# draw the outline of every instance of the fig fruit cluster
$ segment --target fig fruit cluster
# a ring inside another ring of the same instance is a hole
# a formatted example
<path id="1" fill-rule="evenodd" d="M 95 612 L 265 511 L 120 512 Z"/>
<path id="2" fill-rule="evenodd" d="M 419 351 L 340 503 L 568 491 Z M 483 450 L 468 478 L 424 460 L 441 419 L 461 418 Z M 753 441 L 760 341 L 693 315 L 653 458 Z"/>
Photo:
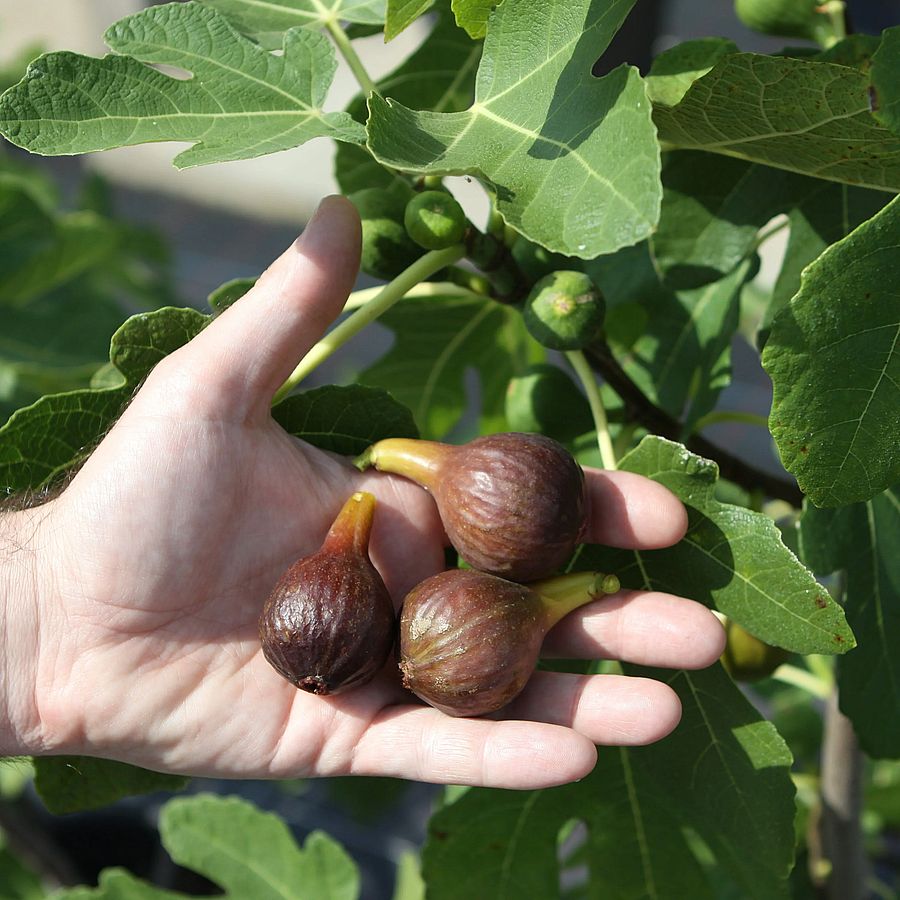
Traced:
<path id="1" fill-rule="evenodd" d="M 360 470 L 371 467 L 412 479 L 432 493 L 449 540 L 469 566 L 440 573 L 414 587 L 403 602 L 398 624 L 388 592 L 367 553 L 376 500 L 368 493 L 355 493 L 344 506 L 318 552 L 295 563 L 281 578 L 266 603 L 258 626 L 265 656 L 277 670 L 300 689 L 330 695 L 368 682 L 388 660 L 399 631 L 399 665 L 405 686 L 428 703 L 451 715 L 478 716 L 500 709 L 520 693 L 533 673 L 545 633 L 569 611 L 620 588 L 616 577 L 584 572 L 548 578 L 568 559 L 583 536 L 587 512 L 584 474 L 574 458 L 558 443 L 539 434 L 509 433 L 484 436 L 462 446 L 408 439 L 387 439 L 374 444 L 355 461 Z"/>

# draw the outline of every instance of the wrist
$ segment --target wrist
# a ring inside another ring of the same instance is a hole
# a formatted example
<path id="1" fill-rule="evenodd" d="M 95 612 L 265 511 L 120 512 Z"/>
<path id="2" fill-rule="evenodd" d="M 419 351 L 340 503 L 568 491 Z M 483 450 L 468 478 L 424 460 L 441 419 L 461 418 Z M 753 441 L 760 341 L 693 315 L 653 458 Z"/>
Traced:
<path id="1" fill-rule="evenodd" d="M 39 584 L 40 558 L 43 553 L 42 522 L 45 516 L 44 507 L 0 514 L 0 673 L 0 756 L 28 755 L 46 752 L 54 743 L 43 724 L 41 713 L 40 659 L 42 618 L 39 603 L 42 592 Z"/>

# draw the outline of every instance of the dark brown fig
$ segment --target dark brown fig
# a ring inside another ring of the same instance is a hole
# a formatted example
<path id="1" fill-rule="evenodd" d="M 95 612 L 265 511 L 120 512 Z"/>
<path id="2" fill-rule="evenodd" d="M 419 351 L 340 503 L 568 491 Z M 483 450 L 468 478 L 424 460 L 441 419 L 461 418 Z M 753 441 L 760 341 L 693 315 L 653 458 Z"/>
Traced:
<path id="1" fill-rule="evenodd" d="M 365 684 L 383 667 L 394 646 L 396 617 L 390 596 L 379 573 L 369 559 L 368 546 L 376 501 L 370 493 L 357 492 L 347 500 L 317 552 L 294 563 L 279 580 L 267 600 L 259 620 L 259 633 L 265 659 L 281 674 L 298 688 L 320 695 L 335 694 Z"/>
<path id="2" fill-rule="evenodd" d="M 569 559 L 584 530 L 587 505 L 583 470 L 569 452 L 559 443 L 542 435 L 525 433 L 501 433 L 480 437 L 462 446 L 408 439 L 386 439 L 373 445 L 355 461 L 362 470 L 372 465 L 379 470 L 402 475 L 419 483 L 432 493 L 450 542 L 471 567 L 514 581 L 526 582 L 550 575 Z"/>
<path id="3" fill-rule="evenodd" d="M 474 570 L 454 569 L 437 574 L 419 584 L 406 596 L 400 613 L 399 664 L 405 686 L 429 704 L 451 716 L 478 716 L 497 711 L 521 693 L 534 671 L 544 637 L 551 627 L 572 610 L 620 589 L 617 577 L 595 573 L 572 573 L 525 586 Z"/>

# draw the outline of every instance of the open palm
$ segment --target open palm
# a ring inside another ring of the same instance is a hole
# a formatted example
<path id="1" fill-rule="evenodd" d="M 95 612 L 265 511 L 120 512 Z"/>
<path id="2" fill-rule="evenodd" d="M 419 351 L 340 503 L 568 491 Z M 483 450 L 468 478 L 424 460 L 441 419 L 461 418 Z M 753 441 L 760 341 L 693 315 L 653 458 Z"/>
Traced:
<path id="1" fill-rule="evenodd" d="M 336 316 L 353 284 L 359 254 L 359 223 L 351 204 L 336 198 L 327 200 L 300 239 L 265 273 L 255 288 L 190 343 L 157 366 L 121 418 L 62 495 L 47 505 L 39 524 L 41 550 L 48 559 L 39 623 L 38 696 L 48 751 L 107 756 L 166 771 L 240 777 L 378 774 L 445 782 L 536 788 L 582 777 L 594 765 L 597 743 L 643 743 L 663 737 L 679 721 L 678 699 L 666 685 L 648 679 L 539 673 L 510 708 L 491 720 L 453 719 L 422 705 L 403 690 L 391 665 L 368 686 L 330 699 L 299 692 L 272 669 L 260 654 L 256 623 L 263 601 L 286 566 L 317 548 L 342 503 L 354 490 L 368 489 L 379 499 L 370 553 L 397 603 L 414 584 L 443 567 L 444 534 L 432 499 L 416 485 L 394 477 L 357 471 L 347 461 L 313 448 L 285 433 L 270 417 L 271 398 L 296 363 Z M 723 633 L 713 615 L 697 603 L 660 594 L 625 592 L 573 613 L 548 636 L 547 651 L 570 656 L 615 657 L 646 664 L 693 668 L 710 664 L 722 651 Z M 681 538 L 685 512 L 673 496 L 653 482 L 625 473 L 587 473 L 595 516 L 590 539 L 620 546 L 663 547 Z"/>

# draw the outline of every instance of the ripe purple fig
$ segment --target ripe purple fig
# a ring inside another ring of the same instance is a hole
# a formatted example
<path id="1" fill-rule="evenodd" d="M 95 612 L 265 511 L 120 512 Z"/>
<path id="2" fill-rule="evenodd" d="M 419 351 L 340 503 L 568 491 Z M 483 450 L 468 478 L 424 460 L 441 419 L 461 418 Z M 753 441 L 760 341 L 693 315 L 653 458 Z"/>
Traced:
<path id="1" fill-rule="evenodd" d="M 583 533 L 587 506 L 583 471 L 569 452 L 557 442 L 540 434 L 503 433 L 484 436 L 460 446 L 408 439 L 386 439 L 371 446 L 355 462 L 362 470 L 370 466 L 413 479 L 432 493 L 449 540 L 470 566 L 512 581 L 526 582 L 550 575 L 569 559 Z"/>
<path id="2" fill-rule="evenodd" d="M 369 559 L 368 546 L 376 501 L 370 493 L 357 492 L 347 500 L 317 552 L 294 563 L 279 580 L 267 600 L 259 621 L 259 633 L 264 656 L 275 669 L 298 688 L 320 695 L 334 694 L 365 684 L 382 668 L 394 646 L 396 617 L 390 596 L 379 573 Z"/>
<path id="3" fill-rule="evenodd" d="M 474 570 L 454 569 L 437 574 L 417 585 L 406 597 L 400 613 L 399 663 L 404 685 L 424 701 L 451 716 L 478 716 L 493 712 L 508 704 L 522 691 L 534 671 L 544 637 L 551 627 L 572 610 L 619 589 L 617 577 L 595 573 L 572 573 L 525 586 Z"/>

